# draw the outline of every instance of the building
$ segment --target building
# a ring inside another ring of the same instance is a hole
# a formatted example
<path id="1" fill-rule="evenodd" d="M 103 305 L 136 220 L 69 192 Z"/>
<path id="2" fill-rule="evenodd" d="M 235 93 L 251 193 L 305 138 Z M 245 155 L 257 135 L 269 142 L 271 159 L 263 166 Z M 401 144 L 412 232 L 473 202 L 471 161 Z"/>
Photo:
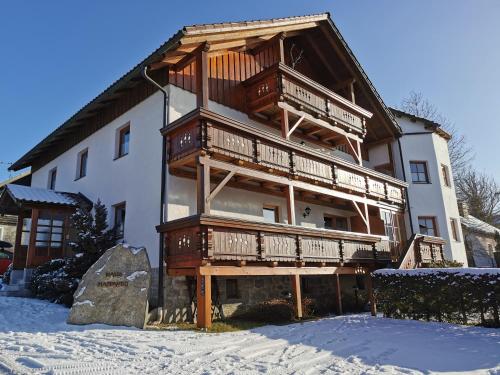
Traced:
<path id="1" fill-rule="evenodd" d="M 496 248 L 498 244 L 497 241 L 500 236 L 500 230 L 492 225 L 488 224 L 469 214 L 468 205 L 462 202 L 459 205 L 461 217 L 461 222 L 465 245 L 469 266 L 474 267 L 500 267 L 500 253 Z"/>
<path id="2" fill-rule="evenodd" d="M 0 241 L 4 241 L 14 245 L 15 242 L 16 235 L 17 217 L 14 215 L 6 215 L 0 213 Z M 15 176 L 7 180 L 0 183 L 0 193 L 5 185 L 9 184 L 30 185 L 30 172 L 28 171 Z"/>
<path id="3" fill-rule="evenodd" d="M 444 238 L 446 242 L 444 246 L 444 255 L 446 259 L 459 262 L 467 267 L 467 258 L 465 250 L 464 237 L 460 223 L 460 217 L 448 148 L 448 142 L 451 136 L 436 123 L 392 108 L 403 134 L 392 146 L 392 152 L 402 156 L 395 159 L 396 176 L 408 182 L 408 196 L 406 220 L 409 235 L 416 233 Z"/>
<path id="4" fill-rule="evenodd" d="M 153 301 L 166 321 L 185 319 L 191 312 L 191 302 L 196 301 L 198 326 L 210 326 L 212 301 L 232 313 L 245 308 L 249 303 L 290 293 L 294 297 L 297 316 L 301 316 L 301 294 L 316 296 L 318 303 L 332 304 L 340 313 L 361 287 L 371 291 L 370 278 L 360 282 L 369 271 L 399 262 L 408 246 L 404 222 L 406 182 L 395 177 L 397 159 L 391 147 L 402 131 L 347 45 L 328 14 L 266 20 L 185 27 L 14 163 L 13 170 L 31 167 L 33 192 L 23 191 L 0 197 L 0 207 L 22 216 L 26 223 L 27 249 L 17 239 L 16 252 L 20 249 L 19 275 L 38 263 L 36 253 L 51 256 L 63 248 L 68 216 L 81 194 L 92 201 L 99 199 L 111 210 L 110 224 L 122 228 L 123 240 L 134 246 L 146 246 L 157 273 Z M 429 235 L 410 238 L 418 245 L 409 266 L 442 259 L 442 239 Z M 57 222 L 56 240 L 37 241 L 41 214 L 52 229 Z"/>

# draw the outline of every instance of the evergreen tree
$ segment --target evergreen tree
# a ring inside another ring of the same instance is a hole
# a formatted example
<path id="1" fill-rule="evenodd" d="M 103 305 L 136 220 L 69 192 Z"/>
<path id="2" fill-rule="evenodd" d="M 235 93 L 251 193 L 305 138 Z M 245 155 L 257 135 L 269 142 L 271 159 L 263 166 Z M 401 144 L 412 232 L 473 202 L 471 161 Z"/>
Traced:
<path id="1" fill-rule="evenodd" d="M 108 229 L 107 220 L 107 208 L 98 200 L 93 206 L 92 210 L 80 208 L 71 216 L 71 223 L 73 242 L 69 243 L 75 255 L 64 259 L 58 259 L 50 261 L 36 268 L 32 274 L 31 289 L 36 297 L 46 299 L 69 306 L 73 304 L 73 295 L 76 290 L 81 279 L 85 273 L 105 251 L 115 245 L 116 241 L 113 228 Z"/>

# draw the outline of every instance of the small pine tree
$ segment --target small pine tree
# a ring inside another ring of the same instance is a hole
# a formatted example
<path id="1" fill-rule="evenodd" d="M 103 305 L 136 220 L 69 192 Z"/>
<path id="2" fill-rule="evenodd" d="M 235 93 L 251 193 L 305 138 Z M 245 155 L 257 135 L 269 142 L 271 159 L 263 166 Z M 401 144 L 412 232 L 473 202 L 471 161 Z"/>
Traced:
<path id="1" fill-rule="evenodd" d="M 116 244 L 115 229 L 107 229 L 107 208 L 98 200 L 93 206 L 93 210 L 79 208 L 71 217 L 71 225 L 74 241 L 69 244 L 76 256 L 63 259 L 56 259 L 48 262 L 36 268 L 33 273 L 31 284 L 31 289 L 36 297 L 49 300 L 69 306 L 73 304 L 73 295 L 76 290 L 81 279 L 85 273 L 105 251 Z"/>
<path id="2" fill-rule="evenodd" d="M 107 208 L 98 200 L 93 206 L 93 212 L 85 209 L 79 208 L 71 218 L 72 228 L 76 231 L 75 236 L 75 241 L 70 244 L 76 254 L 80 253 L 83 256 L 88 256 L 93 259 L 92 263 L 100 257 L 106 250 L 114 245 L 116 241 L 113 229 L 107 229 Z"/>

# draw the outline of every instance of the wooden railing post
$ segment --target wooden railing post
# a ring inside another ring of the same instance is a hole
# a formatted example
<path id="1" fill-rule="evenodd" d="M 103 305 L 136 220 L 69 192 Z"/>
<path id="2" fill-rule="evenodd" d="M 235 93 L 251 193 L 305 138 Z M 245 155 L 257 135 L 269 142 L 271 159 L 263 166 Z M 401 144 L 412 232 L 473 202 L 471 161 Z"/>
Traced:
<path id="1" fill-rule="evenodd" d="M 210 214 L 210 202 L 206 199 L 210 194 L 210 167 L 206 164 L 199 164 L 198 162 L 197 167 L 197 210 L 198 214 Z"/>
<path id="2" fill-rule="evenodd" d="M 260 231 L 258 231 L 257 234 L 257 240 L 258 250 L 259 256 L 261 260 L 265 260 L 266 256 L 266 252 L 264 240 L 264 233 L 263 233 Z"/>
<path id="3" fill-rule="evenodd" d="M 341 265 L 344 261 L 344 240 L 339 240 L 339 258 Z"/>
<path id="4" fill-rule="evenodd" d="M 299 261 L 303 261 L 302 242 L 301 244 L 302 238 L 302 236 L 298 235 L 297 234 L 296 239 L 297 257 Z"/>

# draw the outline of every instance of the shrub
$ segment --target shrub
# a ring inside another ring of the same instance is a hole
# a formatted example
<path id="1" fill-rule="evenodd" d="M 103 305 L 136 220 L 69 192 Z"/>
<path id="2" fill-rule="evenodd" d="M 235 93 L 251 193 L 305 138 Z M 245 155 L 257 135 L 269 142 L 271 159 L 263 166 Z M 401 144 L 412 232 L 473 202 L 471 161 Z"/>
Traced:
<path id="1" fill-rule="evenodd" d="M 12 272 L 13 266 L 12 262 L 8 267 L 4 273 L 2 277 L 2 280 L 4 284 L 9 284 L 10 282 L 10 277 Z"/>
<path id="2" fill-rule="evenodd" d="M 477 269 L 435 269 L 399 270 L 380 270 L 373 273 L 375 284 L 374 292 L 380 310 L 385 316 L 394 318 L 443 321 L 455 323 L 470 324 L 470 323 L 500 327 L 499 315 L 500 297 L 500 270 L 490 269 L 483 270 Z"/>

